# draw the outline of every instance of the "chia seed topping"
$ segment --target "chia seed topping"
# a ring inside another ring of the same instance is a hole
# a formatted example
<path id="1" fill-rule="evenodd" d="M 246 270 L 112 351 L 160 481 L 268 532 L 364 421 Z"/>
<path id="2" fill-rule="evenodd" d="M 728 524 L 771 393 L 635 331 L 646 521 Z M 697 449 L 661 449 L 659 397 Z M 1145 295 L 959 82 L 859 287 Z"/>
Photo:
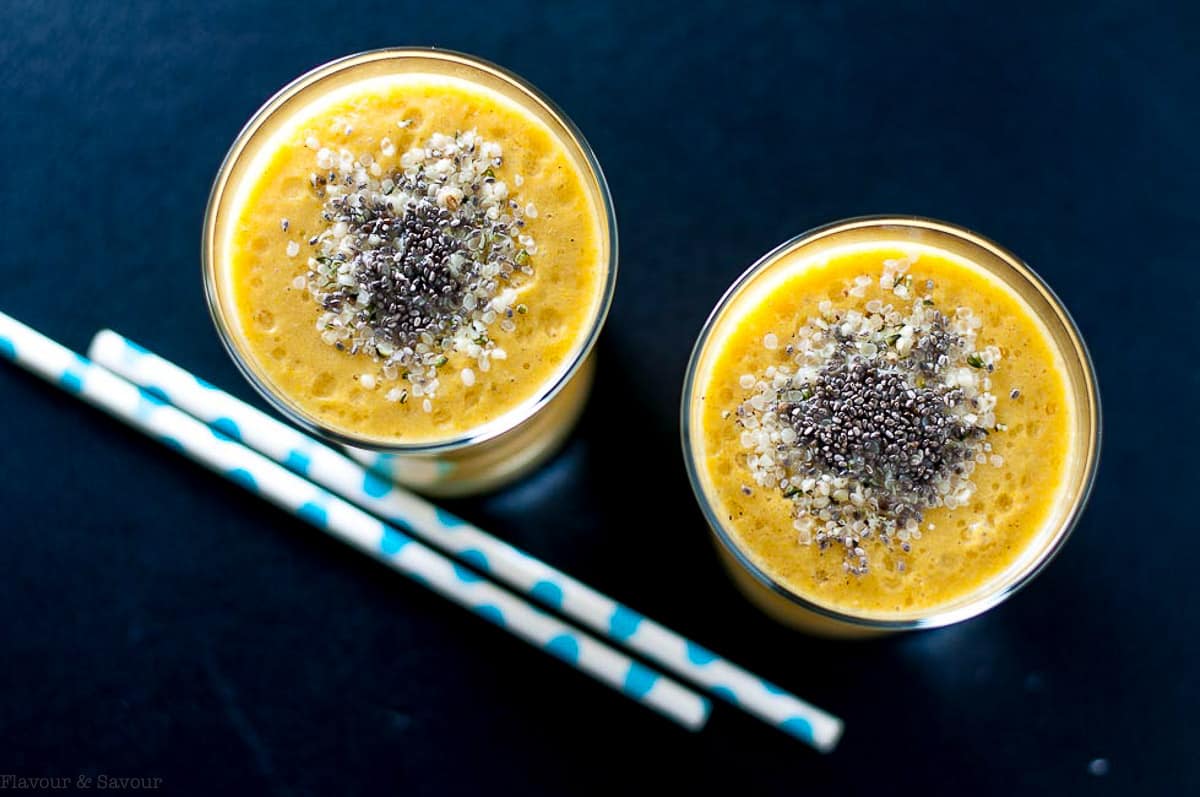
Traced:
<path id="1" fill-rule="evenodd" d="M 842 550 L 844 570 L 860 575 L 869 572 L 869 548 L 897 545 L 904 554 L 920 536 L 925 511 L 941 505 L 951 509 L 968 504 L 975 489 L 970 478 L 977 464 L 1004 465 L 985 438 L 997 428 L 990 376 L 1001 357 L 997 346 L 975 350 L 980 321 L 968 307 L 958 307 L 951 317 L 934 307 L 932 281 L 923 282 L 924 292 L 919 297 L 907 272 L 916 258 L 885 261 L 879 284 L 889 302 L 874 299 L 865 303 L 865 312 L 821 301 L 819 316 L 810 319 L 787 341 L 772 333 L 763 337 L 766 351 L 782 350 L 787 362 L 768 367 L 764 375 L 742 374 L 738 385 L 751 395 L 737 408 L 736 421 L 751 473 L 761 487 L 776 487 L 793 504 L 794 527 L 802 544 Z M 874 279 L 865 275 L 856 278 L 847 296 L 862 299 Z M 890 302 L 891 298 L 912 302 L 906 312 Z M 902 559 L 895 566 L 901 572 L 907 567 Z"/>
<path id="2" fill-rule="evenodd" d="M 396 169 L 385 172 L 374 155 L 318 147 L 310 136 L 305 145 L 316 150 L 310 184 L 323 205 L 324 229 L 307 240 L 313 250 L 303 285 L 322 311 L 315 324 L 324 342 L 351 355 L 365 354 L 377 364 L 378 373 L 358 378 L 362 388 L 383 387 L 387 400 L 406 404 L 409 396 L 422 399 L 422 409 L 430 413 L 440 382 L 438 369 L 448 364 L 448 354 L 459 353 L 472 360 L 476 370 L 464 367 L 459 374 L 464 387 L 475 385 L 475 371 L 488 372 L 491 361 L 506 358 L 488 331 L 497 322 L 506 333 L 516 331 L 512 310 L 519 289 L 534 273 L 530 258 L 537 253 L 536 243 L 525 229 L 525 217 L 537 215 L 532 203 L 517 202 L 495 171 L 504 164 L 501 147 L 470 131 L 452 136 L 437 134 L 401 155 Z M 393 158 L 396 146 L 385 137 L 379 144 L 380 156 Z M 386 385 L 399 379 L 409 384 L 396 387 Z"/>

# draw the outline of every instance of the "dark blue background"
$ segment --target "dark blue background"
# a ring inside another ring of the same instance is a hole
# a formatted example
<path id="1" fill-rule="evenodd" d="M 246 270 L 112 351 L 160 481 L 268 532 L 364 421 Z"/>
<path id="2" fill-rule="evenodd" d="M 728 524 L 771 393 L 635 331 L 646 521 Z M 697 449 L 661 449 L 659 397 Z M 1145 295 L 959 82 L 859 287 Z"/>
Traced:
<path id="1" fill-rule="evenodd" d="M 601 352 L 599 382 L 581 428 L 555 462 L 512 490 L 455 506 L 469 518 L 844 717 L 849 729 L 837 753 L 823 758 L 723 705 L 702 735 L 690 735 L 29 377 L 0 366 L 0 772 L 30 775 L 157 775 L 180 794 L 577 793 L 662 787 L 665 793 L 854 793 L 923 786 L 932 794 L 1191 792 L 1200 787 L 1195 499 L 1198 381 L 1200 26 L 1194 4 L 952 4 L 914 12 L 885 3 L 627 5 L 259 2 L 107 4 L 0 2 L 0 308 L 81 350 L 98 327 L 113 327 L 246 398 L 252 397 L 217 343 L 201 297 L 198 248 L 208 183 L 242 122 L 288 79 L 331 57 L 384 45 L 431 44 L 472 52 L 512 68 L 552 95 L 585 131 L 607 171 L 621 222 L 621 278 Z M 1061 557 L 1026 591 L 985 617 L 945 630 L 858 644 L 812 640 L 779 628 L 745 605 L 721 573 L 683 475 L 677 441 L 677 396 L 690 344 L 719 294 L 759 254 L 802 230 L 840 217 L 879 212 L 925 213 L 977 229 L 1021 253 L 1062 295 L 1092 346 L 1106 404 L 1104 458 L 1091 506 Z M 658 516 L 637 498 L 650 488 L 664 498 Z M 1109 758 L 1109 775 L 1089 775 L 1089 760 Z"/>

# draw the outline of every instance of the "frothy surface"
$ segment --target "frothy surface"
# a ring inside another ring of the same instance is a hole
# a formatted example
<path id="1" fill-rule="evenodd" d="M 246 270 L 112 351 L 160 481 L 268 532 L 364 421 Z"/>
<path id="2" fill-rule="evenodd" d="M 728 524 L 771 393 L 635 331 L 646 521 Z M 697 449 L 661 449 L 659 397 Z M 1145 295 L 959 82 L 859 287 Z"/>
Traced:
<path id="1" fill-rule="evenodd" d="M 1072 409 L 1062 374 L 1061 361 L 1041 323 L 1011 290 L 978 268 L 937 249 L 882 245 L 846 247 L 817 262 L 796 254 L 785 256 L 750 286 L 715 329 L 695 385 L 700 404 L 692 409 L 698 432 L 698 464 L 705 490 L 736 544 L 760 569 L 798 595 L 838 611 L 886 619 L 900 619 L 955 602 L 996 578 L 1021 558 L 1060 508 L 1069 453 Z M 745 451 L 731 418 L 748 393 L 739 383 L 741 375 L 760 373 L 785 361 L 783 342 L 820 311 L 821 301 L 862 310 L 869 301 L 886 298 L 875 284 L 860 297 L 850 296 L 858 276 L 880 274 L 884 260 L 919 255 L 910 272 L 916 281 L 934 280 L 938 307 L 969 306 L 982 321 L 978 346 L 998 345 L 1004 357 L 991 377 L 993 394 L 1001 397 L 995 417 L 1006 429 L 989 436 L 993 453 L 1003 459 L 1003 467 L 981 467 L 974 472 L 975 492 L 967 506 L 929 509 L 910 553 L 886 550 L 867 574 L 844 572 L 841 553 L 801 543 L 792 526 L 792 503 L 778 490 L 742 489 L 753 483 Z M 778 349 L 766 349 L 761 342 L 771 334 L 781 342 Z"/>
<path id="2" fill-rule="evenodd" d="M 299 111 L 257 156 L 255 171 L 241 188 L 233 231 L 225 243 L 225 274 L 236 305 L 238 326 L 251 355 L 275 389 L 323 425 L 346 434 L 392 442 L 426 442 L 450 437 L 495 421 L 533 398 L 564 369 L 583 343 L 600 302 L 605 276 L 600 216 L 582 175 L 561 142 L 539 120 L 497 93 L 462 80 L 434 75 L 405 75 L 356 83 Z M 503 146 L 505 162 L 494 171 L 539 211 L 527 226 L 538 243 L 534 276 L 520 286 L 515 299 L 527 309 L 512 332 L 497 328 L 492 336 L 507 358 L 493 361 L 485 374 L 466 355 L 450 355 L 432 411 L 424 411 L 421 401 L 388 402 L 383 384 L 362 383 L 361 375 L 379 370 L 369 359 L 337 350 L 322 341 L 315 322 L 321 313 L 295 279 L 308 271 L 306 252 L 296 257 L 296 247 L 323 230 L 322 204 L 309 183 L 315 154 L 305 143 L 314 137 L 325 147 L 372 153 L 383 169 L 397 168 L 404 151 L 436 134 L 470 130 Z M 392 156 L 380 152 L 385 137 L 391 144 Z M 469 384 L 457 375 L 469 368 L 473 377 Z"/>

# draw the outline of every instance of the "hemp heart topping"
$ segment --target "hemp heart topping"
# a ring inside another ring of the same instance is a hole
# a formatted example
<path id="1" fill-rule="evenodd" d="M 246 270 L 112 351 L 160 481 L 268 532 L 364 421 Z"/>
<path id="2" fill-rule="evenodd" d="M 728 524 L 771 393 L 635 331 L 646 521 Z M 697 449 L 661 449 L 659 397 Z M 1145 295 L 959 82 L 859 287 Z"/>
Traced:
<path id="1" fill-rule="evenodd" d="M 410 396 L 422 399 L 423 410 L 430 412 L 440 384 L 439 371 L 454 353 L 466 356 L 480 373 L 507 356 L 488 333 L 495 324 L 508 333 L 516 330 L 517 291 L 534 273 L 530 258 L 538 252 L 535 240 L 525 232 L 525 218 L 537 216 L 534 204 L 518 202 L 495 172 L 504 164 L 501 147 L 468 130 L 451 136 L 439 133 L 403 154 L 395 168 L 385 170 L 373 154 L 323 148 L 311 135 L 304 145 L 317 152 L 309 185 L 323 204 L 324 229 L 309 239 L 308 273 L 295 279 L 294 287 L 306 290 L 322 311 L 315 324 L 324 342 L 351 355 L 365 354 L 377 365 L 358 379 L 365 389 L 384 388 L 388 400 L 406 404 Z M 394 160 L 395 145 L 386 137 L 378 143 L 380 157 Z M 468 388 L 476 383 L 475 369 L 463 367 L 457 375 Z M 300 253 L 295 241 L 288 244 L 289 257 Z"/>
<path id="2" fill-rule="evenodd" d="M 951 509 L 968 504 L 975 489 L 970 477 L 978 464 L 1004 465 L 986 438 L 999 429 L 989 375 L 1002 358 L 997 346 L 975 349 L 981 321 L 968 307 L 957 307 L 951 317 L 934 306 L 932 280 L 918 292 L 908 271 L 916 259 L 887 260 L 878 283 L 889 303 L 874 298 L 859 309 L 835 307 L 832 301 L 820 302 L 820 315 L 809 319 L 782 348 L 787 361 L 768 367 L 763 375 L 742 374 L 738 385 L 749 394 L 735 416 L 751 474 L 759 487 L 776 488 L 792 503 L 794 526 L 801 544 L 842 550 L 844 570 L 860 575 L 869 572 L 871 547 L 898 545 L 905 554 L 920 536 L 925 511 L 941 505 Z M 863 299 L 874 278 L 859 275 L 847 293 L 851 299 Z M 777 352 L 781 338 L 772 332 L 763 337 L 763 348 Z M 910 302 L 907 312 L 889 301 Z"/>

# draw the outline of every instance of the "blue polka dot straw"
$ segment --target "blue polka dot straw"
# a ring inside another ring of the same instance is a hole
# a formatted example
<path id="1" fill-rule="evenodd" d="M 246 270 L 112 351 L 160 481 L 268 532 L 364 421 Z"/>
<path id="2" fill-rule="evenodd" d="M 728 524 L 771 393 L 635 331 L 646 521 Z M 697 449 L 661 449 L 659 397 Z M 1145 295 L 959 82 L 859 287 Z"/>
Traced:
<path id="1" fill-rule="evenodd" d="M 627 647 L 673 673 L 707 689 L 712 694 L 824 752 L 833 749 L 842 733 L 842 721 L 541 561 L 492 536 L 452 514 L 383 479 L 341 453 L 238 400 L 109 330 L 95 336 L 88 353 L 95 359 L 144 388 L 160 391 L 175 405 L 206 423 L 233 427 L 247 445 L 358 506 L 453 554 L 458 560 L 580 624 Z M 630 694 L 628 682 L 622 688 Z"/>
<path id="2" fill-rule="evenodd" d="M 170 389 L 135 385 L 102 366 L 89 361 L 0 312 L 0 355 L 89 403 L 332 536 L 359 549 L 472 612 L 689 729 L 697 730 L 706 723 L 711 707 L 708 701 L 670 678 L 651 671 L 605 643 L 522 600 L 465 566 L 433 550 L 404 532 L 240 443 L 247 426 L 234 415 L 220 417 L 210 426 L 181 411 L 162 397 L 174 398 Z M 287 461 L 299 471 L 310 467 L 310 453 L 293 452 Z M 198 390 L 213 391 L 210 386 L 191 380 Z M 134 347 L 128 347 L 129 357 L 145 356 Z"/>

